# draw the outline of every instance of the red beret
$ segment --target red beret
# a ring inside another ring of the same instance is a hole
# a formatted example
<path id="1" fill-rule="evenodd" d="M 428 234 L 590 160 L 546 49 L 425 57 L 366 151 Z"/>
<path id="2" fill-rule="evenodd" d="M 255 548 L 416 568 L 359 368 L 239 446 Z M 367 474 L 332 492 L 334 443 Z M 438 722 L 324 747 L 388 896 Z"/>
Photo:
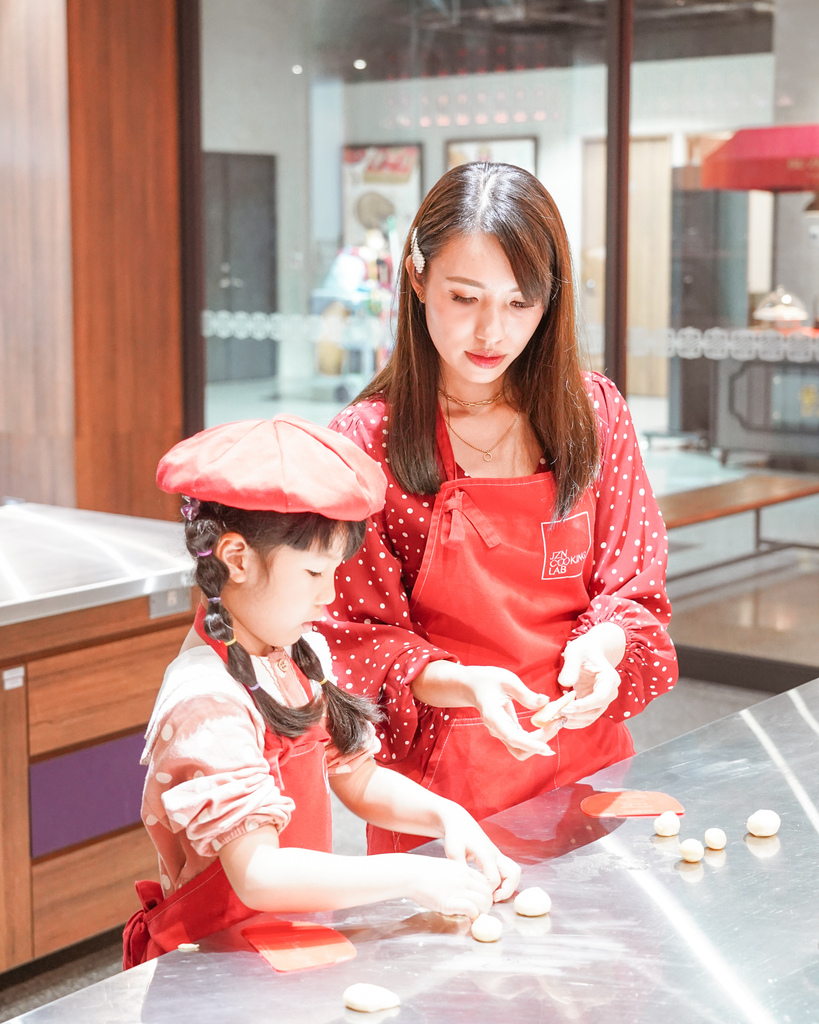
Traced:
<path id="1" fill-rule="evenodd" d="M 159 462 L 156 482 L 162 490 L 241 509 L 289 512 L 316 512 L 334 520 L 359 521 L 383 508 L 387 481 L 380 467 L 350 440 L 331 430 L 290 415 L 278 415 L 271 419 L 235 422 L 209 428 L 175 445 Z"/>

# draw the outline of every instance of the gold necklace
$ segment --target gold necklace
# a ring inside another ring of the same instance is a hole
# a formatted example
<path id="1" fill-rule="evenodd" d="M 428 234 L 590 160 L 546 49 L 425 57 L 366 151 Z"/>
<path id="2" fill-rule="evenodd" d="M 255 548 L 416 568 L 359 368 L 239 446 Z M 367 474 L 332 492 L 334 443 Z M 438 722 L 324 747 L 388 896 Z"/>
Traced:
<path id="1" fill-rule="evenodd" d="M 518 421 L 520 414 L 518 410 L 512 423 L 495 443 L 488 449 L 484 450 L 472 444 L 465 439 L 452 428 L 448 411 L 447 412 L 447 425 L 452 434 L 469 447 L 481 453 L 485 462 L 491 461 L 492 457 L 492 452 L 511 432 Z"/>
<path id="2" fill-rule="evenodd" d="M 471 408 L 482 407 L 494 404 L 499 400 L 504 393 L 503 387 L 496 395 L 489 399 L 476 402 L 467 402 L 450 395 L 443 390 L 439 390 L 439 394 L 444 397 L 449 401 L 454 402 L 462 407 Z"/>

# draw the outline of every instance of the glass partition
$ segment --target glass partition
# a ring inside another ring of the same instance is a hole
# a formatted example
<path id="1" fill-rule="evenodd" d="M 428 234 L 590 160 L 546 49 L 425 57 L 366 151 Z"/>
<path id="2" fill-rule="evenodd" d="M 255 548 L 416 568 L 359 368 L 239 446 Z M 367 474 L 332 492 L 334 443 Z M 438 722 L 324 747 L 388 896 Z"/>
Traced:
<path id="1" fill-rule="evenodd" d="M 819 466 L 819 206 L 819 6 L 810 0 L 677 5 L 637 0 L 632 75 L 628 284 L 629 400 L 647 439 L 646 461 L 655 489 L 662 494 L 688 490 L 692 524 L 671 533 L 670 566 L 675 613 L 670 631 L 678 644 L 733 654 L 819 666 L 819 646 L 814 639 L 819 565 L 810 547 L 819 543 L 819 500 L 814 496 L 773 506 L 779 476 L 795 493 L 802 486 L 793 474 Z M 748 506 L 743 515 L 721 515 L 732 502 Z"/>
<path id="2" fill-rule="evenodd" d="M 288 0 L 202 0 L 202 129 L 204 154 L 207 372 L 206 421 L 208 425 L 242 416 L 269 415 L 284 408 L 323 423 L 355 395 L 389 354 L 393 333 L 395 271 L 410 223 L 424 194 L 449 166 L 469 160 L 492 159 L 520 164 L 538 175 L 552 193 L 566 221 L 578 270 L 597 279 L 605 267 L 602 239 L 585 237 L 585 209 L 605 210 L 605 177 L 584 178 L 589 144 L 604 145 L 606 125 L 604 46 L 605 3 L 586 0 L 516 4 L 446 0 Z M 603 291 L 596 290 L 593 315 L 586 318 L 594 346 Z"/>

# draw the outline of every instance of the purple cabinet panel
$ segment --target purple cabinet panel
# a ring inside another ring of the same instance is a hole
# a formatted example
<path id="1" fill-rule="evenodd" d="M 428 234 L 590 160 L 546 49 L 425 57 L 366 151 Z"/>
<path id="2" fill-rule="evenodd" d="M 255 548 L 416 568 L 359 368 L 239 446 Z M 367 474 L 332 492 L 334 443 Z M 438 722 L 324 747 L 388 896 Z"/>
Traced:
<path id="1" fill-rule="evenodd" d="M 138 763 L 144 744 L 143 733 L 137 733 L 30 764 L 31 857 L 37 857 L 139 822 L 145 768 Z"/>

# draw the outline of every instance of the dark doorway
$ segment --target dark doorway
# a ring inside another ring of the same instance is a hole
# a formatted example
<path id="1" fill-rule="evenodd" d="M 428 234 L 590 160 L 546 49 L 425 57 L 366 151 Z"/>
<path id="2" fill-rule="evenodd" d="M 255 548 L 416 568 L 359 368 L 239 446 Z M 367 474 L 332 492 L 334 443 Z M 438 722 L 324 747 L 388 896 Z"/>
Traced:
<path id="1" fill-rule="evenodd" d="M 234 313 L 232 318 L 222 318 L 221 334 L 225 334 L 225 325 L 231 332 L 228 337 L 212 336 L 207 339 L 207 378 L 209 382 L 275 377 L 277 373 L 277 343 L 262 331 L 249 329 L 247 319 L 234 314 L 269 314 L 277 310 L 277 273 L 276 157 L 270 155 L 215 153 L 203 153 L 203 182 L 205 221 L 205 293 L 207 310 Z"/>

